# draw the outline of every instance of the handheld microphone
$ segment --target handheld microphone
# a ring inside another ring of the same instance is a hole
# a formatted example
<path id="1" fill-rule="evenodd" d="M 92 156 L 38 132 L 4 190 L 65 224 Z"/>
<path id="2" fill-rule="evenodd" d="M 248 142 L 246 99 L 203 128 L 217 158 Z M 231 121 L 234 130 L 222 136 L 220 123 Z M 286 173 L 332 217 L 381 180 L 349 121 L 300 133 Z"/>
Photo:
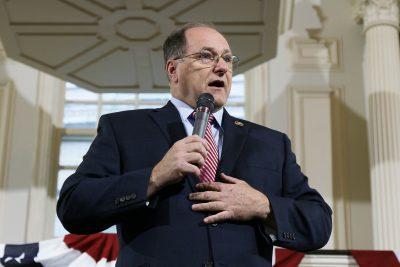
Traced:
<path id="1" fill-rule="evenodd" d="M 199 97 L 196 103 L 196 108 L 195 119 L 194 128 L 192 134 L 193 135 L 197 135 L 201 137 L 202 138 L 204 138 L 207 124 L 210 115 L 214 110 L 214 98 L 211 94 L 207 93 L 202 93 Z"/>

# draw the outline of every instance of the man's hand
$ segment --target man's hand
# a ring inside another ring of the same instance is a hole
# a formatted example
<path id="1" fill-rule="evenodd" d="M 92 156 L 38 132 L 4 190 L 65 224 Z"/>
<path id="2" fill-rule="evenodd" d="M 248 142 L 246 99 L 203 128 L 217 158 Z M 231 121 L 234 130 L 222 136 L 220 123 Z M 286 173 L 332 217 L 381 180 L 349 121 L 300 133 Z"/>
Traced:
<path id="1" fill-rule="evenodd" d="M 196 135 L 189 136 L 176 142 L 168 151 L 160 162 L 153 168 L 149 183 L 147 194 L 148 198 L 153 195 L 162 188 L 168 185 L 177 183 L 182 180 L 185 174 L 191 173 L 199 177 L 200 175 L 200 168 L 204 165 L 206 156 L 207 155 L 208 145 L 204 139 Z"/>
<path id="2" fill-rule="evenodd" d="M 204 219 L 204 223 L 211 223 L 220 222 L 228 220 L 246 221 L 256 219 L 260 219 L 265 220 L 270 212 L 270 204 L 268 199 L 264 194 L 253 188 L 244 181 L 221 173 L 222 180 L 227 183 L 215 182 L 206 182 L 197 184 L 196 187 L 200 192 L 192 193 L 188 196 L 190 200 L 201 201 L 205 202 L 192 205 L 192 209 L 195 211 L 217 213 Z"/>

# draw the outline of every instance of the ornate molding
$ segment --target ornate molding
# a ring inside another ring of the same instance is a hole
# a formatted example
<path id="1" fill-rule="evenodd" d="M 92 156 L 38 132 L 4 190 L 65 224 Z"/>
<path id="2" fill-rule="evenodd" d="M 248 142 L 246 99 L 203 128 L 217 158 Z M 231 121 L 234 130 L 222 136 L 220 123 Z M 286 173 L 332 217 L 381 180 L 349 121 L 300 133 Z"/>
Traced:
<path id="1" fill-rule="evenodd" d="M 399 29 L 399 0 L 359 0 L 355 14 L 355 19 L 357 23 L 364 23 L 364 32 L 365 32 L 372 27 L 380 25 L 387 25 L 395 27 L 397 29 Z"/>
<path id="2" fill-rule="evenodd" d="M 317 40 L 307 38 L 295 37 L 289 40 L 289 45 L 291 53 L 291 66 L 293 70 L 298 71 L 338 71 L 342 70 L 342 48 L 341 40 L 336 38 L 320 38 Z"/>
<path id="3" fill-rule="evenodd" d="M 222 1 L 192 0 L 88 0 L 84 1 L 68 0 L 46 1 L 0 1 L 0 33 L 8 57 L 22 62 L 64 80 L 72 82 L 81 87 L 98 92 L 169 92 L 169 85 L 164 70 L 164 61 L 162 51 L 162 44 L 164 40 L 175 27 L 191 21 L 205 21 L 213 23 L 227 37 L 232 49 L 241 57 L 241 63 L 234 72 L 238 74 L 248 70 L 276 56 L 278 32 L 279 10 L 281 0 L 248 0 L 244 10 L 242 0 L 232 0 L 228 6 Z M 291 16 L 294 0 L 285 0 L 285 9 Z M 286 22 L 282 27 L 289 27 L 291 21 L 289 16 Z M 220 10 L 224 10 L 222 16 Z"/>

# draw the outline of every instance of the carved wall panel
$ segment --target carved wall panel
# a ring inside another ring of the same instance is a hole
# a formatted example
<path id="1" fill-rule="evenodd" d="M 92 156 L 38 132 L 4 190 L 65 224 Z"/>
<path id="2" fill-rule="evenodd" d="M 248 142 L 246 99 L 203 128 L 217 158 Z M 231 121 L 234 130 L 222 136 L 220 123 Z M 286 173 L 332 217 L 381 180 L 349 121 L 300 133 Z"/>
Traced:
<path id="1" fill-rule="evenodd" d="M 334 228 L 330 240 L 325 248 L 334 248 L 340 244 L 345 243 L 348 238 L 347 233 L 349 213 L 344 182 L 345 168 L 343 145 L 345 143 L 343 139 L 344 120 L 340 104 L 342 100 L 342 89 L 326 87 L 296 87 L 290 89 L 290 133 L 292 141 L 292 148 L 297 156 L 297 160 L 303 171 L 306 175 L 310 177 L 309 184 L 318 190 L 333 210 Z"/>
<path id="2" fill-rule="evenodd" d="M 334 38 L 321 38 L 317 40 L 305 38 L 293 38 L 290 42 L 291 53 L 292 59 L 292 68 L 297 71 L 340 70 L 342 70 L 341 45 L 341 40 Z"/>

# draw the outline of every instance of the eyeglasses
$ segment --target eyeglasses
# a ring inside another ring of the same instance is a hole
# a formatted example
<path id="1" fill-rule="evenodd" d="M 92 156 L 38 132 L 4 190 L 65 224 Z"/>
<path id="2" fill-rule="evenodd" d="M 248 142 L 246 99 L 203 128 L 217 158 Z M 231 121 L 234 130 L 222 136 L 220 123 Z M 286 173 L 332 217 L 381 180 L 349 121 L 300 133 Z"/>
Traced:
<path id="1" fill-rule="evenodd" d="M 173 58 L 176 59 L 182 59 L 186 58 L 186 57 L 195 59 L 197 61 L 206 66 L 211 66 L 218 63 L 221 57 L 224 61 L 228 66 L 228 67 L 231 71 L 238 66 L 240 61 L 239 57 L 233 55 L 227 54 L 222 55 L 220 56 L 211 52 L 212 51 L 203 50 L 202 51 L 184 56 Z"/>

